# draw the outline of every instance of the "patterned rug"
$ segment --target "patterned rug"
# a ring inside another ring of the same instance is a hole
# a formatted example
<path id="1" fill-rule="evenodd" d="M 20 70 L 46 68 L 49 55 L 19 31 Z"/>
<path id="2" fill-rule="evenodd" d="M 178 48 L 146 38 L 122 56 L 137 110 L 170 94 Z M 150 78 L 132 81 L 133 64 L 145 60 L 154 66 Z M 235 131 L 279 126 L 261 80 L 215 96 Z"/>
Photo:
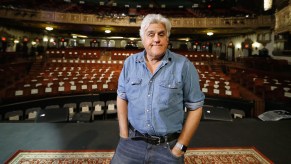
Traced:
<path id="1" fill-rule="evenodd" d="M 49 151 L 43 150 L 39 151 L 33 150 L 34 151 L 26 150 L 19 150 L 9 159 L 4 163 L 7 164 L 59 164 L 67 164 L 109 164 L 114 152 L 112 151 L 83 150 L 71 151 L 64 151 L 66 150 L 58 151 Z M 197 148 L 188 150 L 185 156 L 185 163 L 188 164 L 274 164 L 255 148 L 251 147 L 252 148 Z"/>

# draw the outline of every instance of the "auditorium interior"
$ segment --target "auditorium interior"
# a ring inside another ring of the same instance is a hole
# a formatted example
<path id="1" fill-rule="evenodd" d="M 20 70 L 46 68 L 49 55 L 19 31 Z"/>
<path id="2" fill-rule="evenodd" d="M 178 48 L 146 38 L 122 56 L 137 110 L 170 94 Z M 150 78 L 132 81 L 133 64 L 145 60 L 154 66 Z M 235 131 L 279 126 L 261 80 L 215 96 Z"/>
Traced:
<path id="1" fill-rule="evenodd" d="M 119 140 L 116 102 L 118 78 L 126 58 L 144 49 L 139 36 L 139 27 L 144 16 L 150 13 L 159 13 L 169 18 L 172 26 L 168 49 L 188 58 L 198 71 L 200 87 L 205 96 L 204 110 L 210 108 L 222 112 L 212 118 L 203 116 L 199 127 L 189 146 L 193 148 L 198 147 L 254 147 L 275 163 L 290 163 L 291 131 L 290 127 L 291 108 L 291 0 L 195 0 L 177 1 L 153 0 L 147 1 L 109 0 L 4 0 L 0 2 L 0 106 L 0 162 L 2 163 L 20 149 L 31 150 L 114 150 Z M 225 120 L 220 114 L 229 116 L 231 120 Z M 276 116 L 269 114 L 273 111 L 279 111 Z"/>

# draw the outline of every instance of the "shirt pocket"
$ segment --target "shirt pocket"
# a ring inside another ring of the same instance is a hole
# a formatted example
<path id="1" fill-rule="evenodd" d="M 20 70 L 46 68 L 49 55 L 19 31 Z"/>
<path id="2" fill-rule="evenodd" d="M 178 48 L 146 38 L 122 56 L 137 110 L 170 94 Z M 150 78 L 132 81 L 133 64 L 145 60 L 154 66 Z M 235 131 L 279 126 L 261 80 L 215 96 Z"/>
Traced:
<path id="1" fill-rule="evenodd" d="M 126 92 L 128 93 L 126 93 L 129 100 L 133 100 L 138 98 L 140 94 L 141 85 L 142 83 L 142 79 L 140 78 L 131 78 L 133 79 L 129 79 L 127 84 L 126 87 Z"/>
<path id="2" fill-rule="evenodd" d="M 177 80 L 172 80 L 168 81 L 164 80 L 159 83 L 159 99 L 161 103 L 168 105 L 175 104 L 183 100 L 182 87 L 182 86 L 181 82 L 175 81 Z"/>

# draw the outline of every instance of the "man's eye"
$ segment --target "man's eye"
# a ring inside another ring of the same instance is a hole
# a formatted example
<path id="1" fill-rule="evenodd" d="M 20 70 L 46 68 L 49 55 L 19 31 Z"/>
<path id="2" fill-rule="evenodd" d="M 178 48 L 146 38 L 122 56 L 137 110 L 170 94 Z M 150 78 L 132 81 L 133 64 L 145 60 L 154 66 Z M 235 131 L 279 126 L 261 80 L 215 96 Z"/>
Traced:
<path id="1" fill-rule="evenodd" d="M 148 35 L 149 37 L 153 37 L 155 35 L 153 33 L 149 33 Z"/>

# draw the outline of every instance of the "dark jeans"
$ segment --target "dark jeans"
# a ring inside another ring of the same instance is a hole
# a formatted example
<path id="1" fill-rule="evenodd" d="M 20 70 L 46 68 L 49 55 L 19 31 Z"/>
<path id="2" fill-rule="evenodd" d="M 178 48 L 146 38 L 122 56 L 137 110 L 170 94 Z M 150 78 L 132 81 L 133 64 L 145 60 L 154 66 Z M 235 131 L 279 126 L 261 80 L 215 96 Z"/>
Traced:
<path id="1" fill-rule="evenodd" d="M 168 143 L 163 143 L 159 145 L 153 145 L 145 142 L 141 140 L 137 141 L 135 141 L 131 139 L 130 138 L 134 136 L 134 131 L 133 133 L 130 129 L 129 132 L 129 138 L 126 139 L 121 137 L 117 147 L 114 155 L 111 161 L 111 164 L 184 164 L 184 155 L 180 157 L 178 157 L 174 156 L 171 152 L 171 150 L 175 144 L 176 144 L 177 140 L 172 141 Z"/>

